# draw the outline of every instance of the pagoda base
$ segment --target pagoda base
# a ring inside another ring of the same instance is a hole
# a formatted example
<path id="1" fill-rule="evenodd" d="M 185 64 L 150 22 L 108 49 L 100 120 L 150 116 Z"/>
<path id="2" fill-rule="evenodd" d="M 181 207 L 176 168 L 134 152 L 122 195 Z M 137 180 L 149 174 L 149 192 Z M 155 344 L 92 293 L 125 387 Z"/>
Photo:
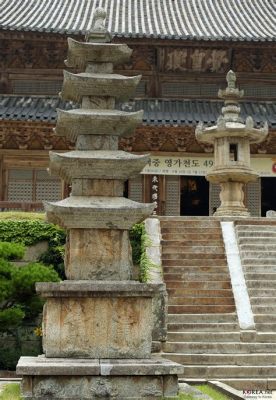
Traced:
<path id="1" fill-rule="evenodd" d="M 175 397 L 178 392 L 178 379 L 177 374 L 183 374 L 183 366 L 171 361 L 160 358 L 130 360 L 126 359 L 115 360 L 101 359 L 90 360 L 84 359 L 46 358 L 44 355 L 36 357 L 21 357 L 17 366 L 17 374 L 22 375 L 22 382 L 21 387 L 23 400 L 88 400 L 105 398 L 121 400 L 139 400 L 143 399 L 152 400 Z"/>

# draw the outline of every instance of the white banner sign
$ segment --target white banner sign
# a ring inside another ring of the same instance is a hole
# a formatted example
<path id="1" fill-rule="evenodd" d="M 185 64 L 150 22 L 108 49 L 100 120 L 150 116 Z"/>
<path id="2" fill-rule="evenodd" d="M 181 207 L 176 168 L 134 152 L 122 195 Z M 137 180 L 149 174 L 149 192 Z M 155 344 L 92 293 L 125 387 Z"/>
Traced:
<path id="1" fill-rule="evenodd" d="M 188 156 L 187 157 L 183 156 L 178 157 L 176 156 L 157 156 L 151 155 L 150 160 L 146 167 L 143 169 L 142 174 L 167 175 L 176 175 L 205 176 L 210 171 L 214 164 L 214 160 L 213 157 L 204 157 L 196 156 L 192 157 Z M 276 177 L 276 157 L 274 158 L 251 158 L 251 166 L 260 176 L 267 177 Z"/>

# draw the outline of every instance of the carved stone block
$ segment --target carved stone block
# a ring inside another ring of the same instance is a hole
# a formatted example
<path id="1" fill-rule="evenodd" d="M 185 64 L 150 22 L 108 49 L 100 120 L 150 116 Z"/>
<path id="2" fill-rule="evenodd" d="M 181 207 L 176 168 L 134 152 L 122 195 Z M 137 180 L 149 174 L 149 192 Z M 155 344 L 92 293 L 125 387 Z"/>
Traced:
<path id="1" fill-rule="evenodd" d="M 66 250 L 65 271 L 68 279 L 81 280 L 129 280 L 132 276 L 132 255 L 129 239 L 129 234 L 127 230 L 89 229 L 70 229 L 68 244 Z"/>
<path id="2" fill-rule="evenodd" d="M 52 298 L 48 300 L 44 310 L 43 327 L 44 334 L 43 341 L 44 350 L 46 357 L 104 358 L 146 358 L 150 357 L 151 351 L 152 317 L 152 298 L 146 298 L 133 297 L 123 298 L 106 298 Z"/>

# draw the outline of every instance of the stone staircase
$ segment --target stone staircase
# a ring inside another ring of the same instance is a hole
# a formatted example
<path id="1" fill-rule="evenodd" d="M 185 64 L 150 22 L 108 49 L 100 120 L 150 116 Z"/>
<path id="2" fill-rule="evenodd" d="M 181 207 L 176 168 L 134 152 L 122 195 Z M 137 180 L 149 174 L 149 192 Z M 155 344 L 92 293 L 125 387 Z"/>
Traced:
<path id="1" fill-rule="evenodd" d="M 264 224 L 236 224 L 236 233 L 238 241 L 243 268 L 255 322 L 258 340 L 265 341 L 276 341 L 276 223 Z"/>
<path id="2" fill-rule="evenodd" d="M 168 339 L 163 348 L 164 357 L 183 364 L 185 368 L 182 378 L 189 382 L 195 379 L 219 380 L 239 389 L 276 388 L 276 351 L 275 338 L 276 314 L 272 315 L 272 309 L 268 304 L 270 300 L 273 308 L 275 303 L 271 300 L 276 292 L 276 286 L 268 282 L 268 288 L 264 290 L 267 295 L 259 293 L 263 288 L 258 278 L 251 274 L 261 273 L 260 264 L 254 264 L 258 268 L 250 271 L 247 277 L 251 299 L 256 302 L 254 308 L 258 331 L 241 332 L 235 311 L 235 307 L 219 221 L 211 218 L 160 217 L 162 240 L 162 261 L 165 280 L 169 297 L 168 314 Z M 267 273 L 274 274 L 272 264 L 269 257 L 264 263 L 270 267 Z M 260 308 L 266 306 L 268 320 Z M 271 255 L 272 249 L 268 248 L 267 255 Z M 258 298 L 265 298 L 264 302 L 258 302 Z M 247 231 L 252 232 L 250 227 Z"/>

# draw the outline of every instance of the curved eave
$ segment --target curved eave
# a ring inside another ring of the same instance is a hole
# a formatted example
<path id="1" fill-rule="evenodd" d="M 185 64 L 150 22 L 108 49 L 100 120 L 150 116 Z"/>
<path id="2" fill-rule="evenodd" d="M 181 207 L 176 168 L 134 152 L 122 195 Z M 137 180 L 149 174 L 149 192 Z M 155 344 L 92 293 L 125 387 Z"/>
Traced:
<path id="1" fill-rule="evenodd" d="M 50 171 L 51 175 L 57 175 L 63 178 L 67 182 L 71 183 L 73 179 L 111 179 L 126 180 L 130 178 L 138 176 L 148 161 L 150 156 L 144 155 L 136 155 L 127 153 L 120 151 L 113 152 L 97 151 L 96 152 L 90 151 L 73 151 L 62 154 L 51 152 L 49 153 L 50 159 Z"/>
<path id="2" fill-rule="evenodd" d="M 64 80 L 61 95 L 62 99 L 76 102 L 80 102 L 81 98 L 84 96 L 113 97 L 121 101 L 127 100 L 134 95 L 136 87 L 140 81 L 142 76 L 127 77 L 115 74 L 94 74 L 86 73 L 74 74 L 64 70 Z"/>
<path id="3" fill-rule="evenodd" d="M 93 62 L 111 63 L 115 65 L 124 63 L 129 61 L 132 51 L 127 45 L 123 44 L 99 43 L 79 42 L 71 38 L 68 38 L 68 56 L 65 62 L 66 66 L 70 67 L 83 69 L 88 63 Z"/>
<path id="4" fill-rule="evenodd" d="M 201 130 L 196 130 L 196 139 L 202 143 L 213 144 L 215 140 L 223 137 L 248 139 L 250 144 L 254 144 L 263 142 L 267 138 L 268 132 L 264 128 L 258 129 L 253 129 L 255 128 L 249 130 L 245 128 L 228 128 L 224 130 L 215 127 L 213 128 L 208 128 L 205 130 L 199 131 Z"/>
<path id="5" fill-rule="evenodd" d="M 84 134 L 87 135 L 103 135 L 126 136 L 131 135 L 138 124 L 142 123 L 143 114 L 142 110 L 134 112 L 127 112 L 116 110 L 104 110 L 74 109 L 68 111 L 57 109 L 57 113 L 58 117 L 55 132 L 58 136 L 67 136 L 71 141 L 75 141 L 78 135 Z"/>
<path id="6" fill-rule="evenodd" d="M 44 204 L 48 221 L 62 226 L 69 229 L 77 228 L 92 229 L 116 229 L 129 230 L 136 223 L 141 222 L 151 214 L 154 208 L 154 204 L 141 204 L 122 197 L 118 198 L 114 197 L 99 197 L 101 196 L 92 197 L 70 196 L 70 197 L 55 203 L 45 202 Z"/>

